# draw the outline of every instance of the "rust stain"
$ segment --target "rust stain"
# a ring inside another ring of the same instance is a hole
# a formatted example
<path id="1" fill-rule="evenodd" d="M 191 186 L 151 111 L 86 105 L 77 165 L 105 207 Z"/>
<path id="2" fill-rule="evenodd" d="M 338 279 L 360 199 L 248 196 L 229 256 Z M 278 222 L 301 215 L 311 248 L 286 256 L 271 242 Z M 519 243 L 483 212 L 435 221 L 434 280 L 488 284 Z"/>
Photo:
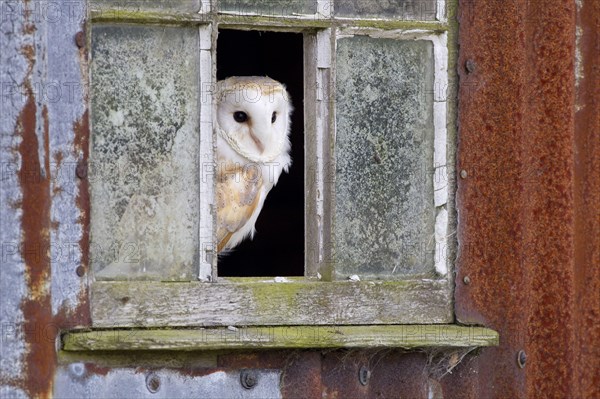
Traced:
<path id="1" fill-rule="evenodd" d="M 30 299 L 37 299 L 48 294 L 46 284 L 49 277 L 49 260 L 47 252 L 49 248 L 49 169 L 47 161 L 42 167 L 38 153 L 39 144 L 36 134 L 36 107 L 33 95 L 29 87 L 28 99 L 18 119 L 18 134 L 22 139 L 19 147 L 22 163 L 18 174 L 23 193 L 21 205 L 23 213 L 22 220 L 23 240 L 24 246 L 22 254 L 26 264 L 29 293 Z M 47 132 L 44 132 L 44 137 L 47 138 Z M 45 149 L 47 144 L 43 143 Z"/>
<path id="2" fill-rule="evenodd" d="M 59 151 L 55 151 L 53 155 L 53 158 L 56 165 L 57 169 L 60 169 L 62 162 L 64 158 L 63 153 Z"/>
<path id="3" fill-rule="evenodd" d="M 65 179 L 69 176 L 65 174 L 61 170 L 63 158 L 63 155 L 61 151 L 55 151 L 53 155 L 55 172 L 55 176 L 52 177 L 55 179 Z M 59 185 L 55 185 L 52 191 L 52 196 L 53 198 L 57 195 L 63 192 L 63 190 Z M 52 227 L 54 230 L 58 229 L 59 223 L 58 221 L 52 221 Z"/>
<path id="4" fill-rule="evenodd" d="M 50 180 L 47 122 L 44 126 L 44 147 L 46 160 L 43 165 L 40 161 L 38 151 L 40 144 L 36 135 L 36 110 L 35 99 L 28 81 L 26 85 L 28 97 L 19 117 L 17 131 L 22 139 L 19 147 L 22 163 L 18 176 L 22 190 L 22 223 L 23 239 L 22 254 L 25 264 L 28 295 L 21 305 L 25 320 L 23 327 L 27 349 L 25 354 L 26 364 L 23 387 L 31 397 L 49 397 L 52 390 L 52 383 L 56 364 L 55 341 L 57 330 L 53 322 L 50 292 L 49 288 L 50 270 L 49 248 L 50 240 L 49 230 L 50 224 L 50 198 L 49 194 Z M 33 55 L 24 49 L 31 64 L 34 62 Z"/>
<path id="5" fill-rule="evenodd" d="M 49 116 L 47 106 L 41 109 L 41 126 L 38 126 L 38 109 L 31 81 L 36 61 L 36 53 L 34 45 L 26 45 L 21 48 L 21 53 L 28 63 L 23 89 L 27 99 L 18 117 L 15 133 L 22 138 L 17 149 L 22 163 L 17 173 L 22 193 L 22 199 L 18 205 L 22 212 L 21 222 L 22 238 L 21 253 L 25 266 L 24 271 L 27 293 L 20 306 L 24 316 L 23 329 L 25 348 L 23 355 L 25 362 L 24 370 L 18 381 L 11 381 L 31 397 L 40 398 L 51 397 L 54 375 L 57 365 L 56 340 L 62 327 L 89 323 L 89 309 L 87 309 L 87 290 L 74 315 L 66 315 L 63 308 L 55 318 L 52 313 L 51 290 L 50 230 L 57 227 L 57 223 L 51 223 L 51 195 L 50 190 L 52 175 L 50 160 Z M 34 24 L 26 23 L 23 35 L 32 35 L 36 29 Z M 87 112 L 84 121 L 76 126 L 84 133 L 87 128 Z M 42 135 L 40 144 L 36 131 L 41 127 Z M 56 158 L 59 164 L 62 160 L 60 155 Z M 40 148 L 43 152 L 40 160 Z M 26 8 L 25 13 L 31 13 Z"/>
<path id="6" fill-rule="evenodd" d="M 35 62 L 35 49 L 33 45 L 28 44 L 21 47 L 21 54 L 25 57 L 28 62 L 28 68 L 25 76 L 31 76 Z M 28 96 L 32 95 L 33 93 L 30 82 L 27 80 L 25 83 L 25 89 Z"/>
<path id="7" fill-rule="evenodd" d="M 183 376 L 194 377 L 201 377 L 209 375 L 221 371 L 225 372 L 230 371 L 223 368 L 209 367 L 191 367 L 189 366 L 184 368 L 176 368 L 170 369 Z M 154 371 L 158 371 L 162 369 L 161 367 L 137 367 L 135 373 L 146 373 Z"/>
<path id="8" fill-rule="evenodd" d="M 90 225 L 90 210 L 89 183 L 87 178 L 82 179 L 78 179 L 79 188 L 76 203 L 81 213 L 79 221 L 82 227 L 82 235 L 79 244 L 82 258 L 81 262 L 85 272 L 85 280 L 89 274 L 89 255 L 90 243 L 89 239 Z M 75 123 L 73 127 L 75 138 L 74 144 L 76 158 L 81 157 L 83 163 L 87 163 L 89 159 L 89 138 L 90 134 L 89 121 L 89 111 L 87 107 L 80 120 Z M 88 282 L 84 281 L 85 289 L 81 290 L 79 298 L 76 320 L 80 325 L 91 325 L 91 315 L 89 305 Z"/>
<path id="9" fill-rule="evenodd" d="M 34 34 L 37 29 L 34 24 L 28 23 L 27 22 L 24 26 L 23 31 L 24 34 Z"/>
<path id="10" fill-rule="evenodd" d="M 102 376 L 104 377 L 108 375 L 112 368 L 108 367 L 100 366 L 94 363 L 89 362 L 85 362 L 85 367 L 86 373 Z"/>

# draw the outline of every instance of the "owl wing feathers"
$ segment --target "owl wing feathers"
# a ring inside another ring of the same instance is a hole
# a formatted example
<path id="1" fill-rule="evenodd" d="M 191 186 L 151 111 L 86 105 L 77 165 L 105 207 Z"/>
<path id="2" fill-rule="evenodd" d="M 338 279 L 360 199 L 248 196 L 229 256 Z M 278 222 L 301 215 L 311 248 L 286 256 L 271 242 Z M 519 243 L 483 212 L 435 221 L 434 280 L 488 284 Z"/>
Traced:
<path id="1" fill-rule="evenodd" d="M 251 218 L 261 202 L 261 194 L 263 186 L 263 180 L 259 173 L 250 173 L 239 168 L 221 173 L 217 176 L 216 198 L 217 202 L 217 232 L 218 252 L 221 252 L 235 233 L 242 229 Z"/>

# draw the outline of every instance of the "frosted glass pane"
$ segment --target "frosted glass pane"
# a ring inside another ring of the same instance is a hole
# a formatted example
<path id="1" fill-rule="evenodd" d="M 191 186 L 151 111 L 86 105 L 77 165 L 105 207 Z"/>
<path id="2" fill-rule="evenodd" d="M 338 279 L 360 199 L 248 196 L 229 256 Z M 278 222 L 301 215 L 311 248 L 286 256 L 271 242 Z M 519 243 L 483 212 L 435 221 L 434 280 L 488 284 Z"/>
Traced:
<path id="1" fill-rule="evenodd" d="M 437 0 L 397 0 L 393 1 L 387 0 L 335 0 L 335 15 L 343 17 L 365 18 L 374 17 L 390 18 L 408 20 L 436 20 L 436 14 Z"/>
<path id="2" fill-rule="evenodd" d="M 433 155 L 434 131 L 433 118 L 433 47 L 430 41 L 404 41 L 358 37 L 338 39 L 337 54 L 336 133 L 335 151 L 336 157 L 334 251 L 336 277 L 342 279 L 355 274 L 362 278 L 390 278 L 411 275 L 426 275 L 434 272 L 433 253 L 434 248 Z"/>
<path id="3" fill-rule="evenodd" d="M 91 63 L 92 122 L 90 187 L 91 193 L 91 245 L 92 266 L 97 279 L 123 279 L 191 280 L 196 273 L 198 246 L 199 189 L 198 172 L 199 113 L 198 90 L 198 30 L 194 28 L 117 26 L 93 26 L 92 65 Z"/>
<path id="4" fill-rule="evenodd" d="M 200 0 L 95 0 L 90 2 L 91 7 L 95 9 L 105 9 L 129 11 L 141 10 L 156 11 L 176 11 L 199 12 L 201 7 Z"/>
<path id="5" fill-rule="evenodd" d="M 315 14 L 317 10 L 317 0 L 252 0 L 220 0 L 218 6 L 220 11 L 227 11 L 245 14 L 258 14 L 278 17 L 292 16 L 296 14 Z"/>

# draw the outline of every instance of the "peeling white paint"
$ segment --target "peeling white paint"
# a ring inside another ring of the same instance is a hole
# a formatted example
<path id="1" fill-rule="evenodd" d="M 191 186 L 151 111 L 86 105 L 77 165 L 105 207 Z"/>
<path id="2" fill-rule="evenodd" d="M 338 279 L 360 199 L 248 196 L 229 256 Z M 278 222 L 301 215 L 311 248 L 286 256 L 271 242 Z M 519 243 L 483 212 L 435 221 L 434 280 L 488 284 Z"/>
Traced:
<path id="1" fill-rule="evenodd" d="M 216 61 L 212 55 L 213 29 L 212 25 L 199 27 L 200 38 L 199 42 L 200 64 L 199 78 L 200 98 L 200 128 L 198 161 L 200 165 L 199 188 L 200 206 L 199 213 L 199 252 L 198 279 L 205 282 L 214 281 L 217 276 L 216 264 L 217 260 L 216 251 L 215 224 L 216 212 L 214 212 L 214 173 L 206 173 L 207 169 L 212 167 L 215 156 L 215 143 L 213 126 L 217 126 L 215 109 L 216 105 L 213 98 L 214 83 L 212 80 L 213 72 L 216 67 Z"/>
<path id="2" fill-rule="evenodd" d="M 435 268 L 438 274 L 442 276 L 447 275 L 448 271 L 447 248 L 448 216 L 448 213 L 446 209 L 440 208 L 437 213 L 435 227 Z"/>

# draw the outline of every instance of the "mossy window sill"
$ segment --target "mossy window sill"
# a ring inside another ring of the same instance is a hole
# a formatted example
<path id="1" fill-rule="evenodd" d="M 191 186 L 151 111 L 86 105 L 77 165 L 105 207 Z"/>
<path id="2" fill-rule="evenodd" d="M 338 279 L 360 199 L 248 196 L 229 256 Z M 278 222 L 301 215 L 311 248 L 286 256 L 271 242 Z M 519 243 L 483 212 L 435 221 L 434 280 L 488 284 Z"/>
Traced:
<path id="1" fill-rule="evenodd" d="M 227 327 L 184 329 L 141 329 L 119 330 L 99 330 L 80 332 L 68 332 L 63 335 L 63 350 L 68 351 L 157 350 L 192 351 L 201 350 L 262 349 L 324 349 L 347 348 L 399 348 L 408 349 L 434 347 L 476 347 L 497 346 L 499 342 L 498 333 L 488 328 L 447 324 L 436 325 L 381 325 L 359 326 L 278 326 L 256 327 Z"/>

